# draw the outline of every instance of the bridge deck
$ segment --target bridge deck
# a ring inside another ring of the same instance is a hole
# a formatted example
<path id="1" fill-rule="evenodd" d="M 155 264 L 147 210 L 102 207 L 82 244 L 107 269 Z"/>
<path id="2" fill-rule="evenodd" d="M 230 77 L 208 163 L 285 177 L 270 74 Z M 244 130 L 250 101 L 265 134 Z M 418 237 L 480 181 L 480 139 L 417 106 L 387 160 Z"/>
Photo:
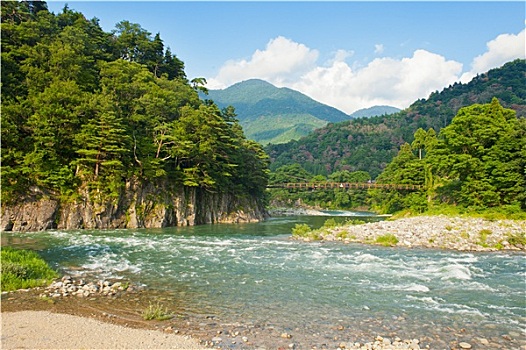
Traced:
<path id="1" fill-rule="evenodd" d="M 333 189 L 337 188 L 348 189 L 364 189 L 375 188 L 386 189 L 409 190 L 417 190 L 422 188 L 423 186 L 419 185 L 405 184 L 397 184 L 371 183 L 353 183 L 331 182 L 305 182 L 301 183 L 287 183 L 275 184 L 267 186 L 267 188 L 303 189 L 305 190 L 320 189 Z"/>

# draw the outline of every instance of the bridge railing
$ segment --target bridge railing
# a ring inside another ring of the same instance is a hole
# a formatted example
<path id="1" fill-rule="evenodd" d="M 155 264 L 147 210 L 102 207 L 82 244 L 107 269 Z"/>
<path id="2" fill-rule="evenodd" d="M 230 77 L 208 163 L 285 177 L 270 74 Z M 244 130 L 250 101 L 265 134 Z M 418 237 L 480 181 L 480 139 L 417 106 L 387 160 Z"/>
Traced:
<path id="1" fill-rule="evenodd" d="M 311 190 L 318 189 L 334 189 L 338 188 L 345 189 L 364 189 L 375 188 L 386 189 L 409 190 L 418 190 L 423 188 L 423 185 L 403 184 L 388 184 L 371 182 L 363 183 L 355 183 L 333 182 L 300 182 L 296 183 L 284 183 L 268 185 L 267 188 L 274 188 L 297 189 Z"/>

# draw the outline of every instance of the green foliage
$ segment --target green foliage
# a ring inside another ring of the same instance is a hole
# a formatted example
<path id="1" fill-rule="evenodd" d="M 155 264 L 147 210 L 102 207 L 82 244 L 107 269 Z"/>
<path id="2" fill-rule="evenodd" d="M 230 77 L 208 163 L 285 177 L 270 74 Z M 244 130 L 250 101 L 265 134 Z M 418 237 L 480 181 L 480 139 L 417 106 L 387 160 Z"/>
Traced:
<path id="1" fill-rule="evenodd" d="M 2 247 L 0 252 L 1 262 L 1 285 L 2 291 L 10 291 L 25 288 L 30 288 L 40 286 L 50 282 L 54 278 L 58 276 L 37 253 L 30 251 L 14 249 L 10 247 Z"/>
<path id="2" fill-rule="evenodd" d="M 155 320 L 162 321 L 171 319 L 173 316 L 168 310 L 167 308 L 162 305 L 158 302 L 154 304 L 150 302 L 148 307 L 143 311 L 142 316 L 144 320 Z"/>
<path id="3" fill-rule="evenodd" d="M 405 143 L 411 144 L 415 140 L 414 135 L 417 129 L 438 131 L 449 124 L 461 108 L 477 103 L 482 104 L 489 103 L 493 97 L 497 97 L 504 107 L 514 109 L 519 117 L 526 117 L 526 85 L 524 81 L 524 72 L 526 68 L 526 60 L 519 59 L 480 75 L 467 84 L 456 83 L 440 92 L 432 93 L 429 98 L 416 101 L 408 108 L 398 113 L 368 118 L 359 118 L 348 121 L 333 123 L 315 131 L 300 140 L 278 145 L 270 145 L 265 148 L 272 161 L 271 170 L 275 170 L 281 166 L 296 163 L 315 175 L 320 174 L 325 175 L 342 170 L 356 171 L 361 170 L 368 172 L 375 179 L 397 154 L 399 147 Z M 428 150 L 420 148 L 415 143 L 414 147 L 420 149 L 423 157 Z"/>
<path id="4" fill-rule="evenodd" d="M 494 207 L 517 204 L 526 210 L 526 177 L 524 170 L 526 162 L 521 153 L 526 145 L 526 138 L 522 137 L 525 133 L 513 110 L 503 108 L 496 98 L 490 104 L 470 106 L 462 109 L 449 126 L 441 130 L 436 148 L 429 153 L 427 161 L 432 170 L 436 188 L 436 195 L 441 201 L 466 207 Z"/>
<path id="5" fill-rule="evenodd" d="M 350 219 L 345 222 L 348 225 L 361 225 L 367 223 L 363 220 L 357 219 Z"/>
<path id="6" fill-rule="evenodd" d="M 338 122 L 347 120 L 351 117 L 336 109 L 320 103 L 296 91 L 286 88 L 278 88 L 264 81 L 256 79 L 251 79 L 234 85 L 223 90 L 211 90 L 206 97 L 212 100 L 221 108 L 231 105 L 235 106 L 239 117 L 240 123 L 245 131 L 248 138 L 252 139 L 262 144 L 287 142 L 291 140 L 296 140 L 317 128 L 324 126 L 329 122 Z"/>
<path id="7" fill-rule="evenodd" d="M 323 227 L 330 228 L 336 227 L 338 224 L 334 218 L 330 218 L 330 219 L 325 220 Z"/>
<path id="8" fill-rule="evenodd" d="M 398 242 L 398 240 L 396 236 L 392 234 L 386 234 L 376 238 L 375 242 L 378 244 L 385 246 L 396 246 L 396 245 Z"/>
<path id="9" fill-rule="evenodd" d="M 177 186 L 190 186 L 209 191 L 264 197 L 268 174 L 268 157 L 258 143 L 247 140 L 236 117 L 234 108 L 219 109 L 213 102 L 200 100 L 196 90 L 204 80 L 199 77 L 190 82 L 186 79 L 183 63 L 164 46 L 159 34 L 153 36 L 138 24 L 121 21 L 112 33 L 104 33 L 96 19 L 88 20 L 81 14 L 66 7 L 57 15 L 48 12 L 45 5 L 35 14 L 25 2 L 2 2 L 2 119 L 2 142 L 1 163 L 2 199 L 7 202 L 16 200 L 33 185 L 57 196 L 70 197 L 87 190 L 91 198 L 100 201 L 117 199 L 124 189 L 126 182 L 133 180 L 148 182 L 162 181 Z"/>
<path id="10" fill-rule="evenodd" d="M 482 246 L 487 246 L 487 238 L 493 233 L 492 231 L 487 229 L 484 229 L 479 231 L 479 240 L 478 244 Z"/>
<path id="11" fill-rule="evenodd" d="M 507 236 L 507 240 L 511 245 L 518 246 L 522 246 L 522 247 L 526 246 L 526 233 L 521 233 L 517 234 L 510 234 Z"/>
<path id="12" fill-rule="evenodd" d="M 519 205 L 510 205 L 512 206 L 505 205 L 497 207 L 487 208 L 467 208 L 459 206 L 454 206 L 443 203 L 433 203 L 425 213 L 429 215 L 443 215 L 452 217 L 457 216 L 479 217 L 490 221 L 511 219 L 509 220 L 526 220 L 526 212 L 522 210 Z M 403 217 L 408 213 L 403 211 L 392 216 L 398 218 Z"/>
<path id="13" fill-rule="evenodd" d="M 366 206 L 367 196 L 367 189 L 345 189 L 341 188 L 329 189 L 318 188 L 312 191 L 292 191 L 284 189 L 272 189 L 269 191 L 270 195 L 270 200 L 279 203 L 291 203 L 298 200 L 307 205 L 331 209 L 353 209 Z M 337 172 L 330 175 L 328 179 L 321 175 L 314 176 L 298 164 L 286 165 L 269 174 L 269 184 L 297 183 L 300 182 L 311 183 L 338 182 L 365 183 L 370 180 L 370 175 L 362 171 L 353 172 L 345 171 Z"/>
<path id="14" fill-rule="evenodd" d="M 264 145 L 271 143 L 276 144 L 285 143 L 291 140 L 297 140 L 313 131 L 326 125 L 327 121 L 320 119 L 309 114 L 282 114 L 277 114 L 277 111 L 269 115 L 272 111 L 268 111 L 264 114 L 252 119 L 240 121 L 241 124 L 248 138 L 252 139 Z"/>
<path id="15" fill-rule="evenodd" d="M 490 104 L 469 106 L 461 109 L 450 125 L 442 129 L 437 138 L 431 129 L 427 133 L 421 129 L 416 131 L 412 149 L 408 144 L 403 144 L 398 154 L 378 178 L 378 182 L 393 183 L 407 183 L 425 186 L 425 190 L 408 193 L 378 190 L 370 191 L 372 205 L 377 211 L 390 213 L 408 209 L 411 213 L 436 212 L 442 203 L 458 208 L 453 211 L 477 214 L 484 212 L 489 215 L 488 208 L 497 208 L 493 213 L 505 211 L 519 213 L 526 208 L 526 175 L 524 171 L 526 161 L 522 154 L 526 144 L 524 123 L 516 117 L 515 111 L 503 108 L 495 97 Z"/>
<path id="16" fill-rule="evenodd" d="M 292 235 L 298 237 L 307 237 L 311 234 L 312 230 L 312 229 L 309 225 L 305 224 L 296 224 L 294 228 L 292 230 Z"/>

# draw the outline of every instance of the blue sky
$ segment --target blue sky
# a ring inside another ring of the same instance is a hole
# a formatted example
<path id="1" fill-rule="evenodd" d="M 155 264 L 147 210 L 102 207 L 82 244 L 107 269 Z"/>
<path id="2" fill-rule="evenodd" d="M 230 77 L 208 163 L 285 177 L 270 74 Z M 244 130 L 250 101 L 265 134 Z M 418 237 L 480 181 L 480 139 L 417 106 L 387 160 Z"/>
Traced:
<path id="1" fill-rule="evenodd" d="M 110 32 L 121 19 L 137 23 L 153 34 L 160 32 L 162 40 L 185 64 L 187 77 L 206 77 L 210 88 L 223 88 L 248 78 L 262 78 L 276 85 L 294 88 L 317 100 L 336 107 L 348 113 L 377 104 L 386 104 L 404 108 L 418 98 L 426 98 L 431 91 L 440 90 L 456 81 L 467 81 L 476 74 L 501 65 L 509 60 L 525 56 L 525 5 L 524 1 L 506 2 L 357 2 L 352 1 L 326 2 L 261 2 L 99 1 L 68 1 L 70 8 L 81 12 L 89 19 L 97 16 L 103 29 Z M 48 8 L 55 13 L 59 13 L 67 2 L 49 1 Z"/>

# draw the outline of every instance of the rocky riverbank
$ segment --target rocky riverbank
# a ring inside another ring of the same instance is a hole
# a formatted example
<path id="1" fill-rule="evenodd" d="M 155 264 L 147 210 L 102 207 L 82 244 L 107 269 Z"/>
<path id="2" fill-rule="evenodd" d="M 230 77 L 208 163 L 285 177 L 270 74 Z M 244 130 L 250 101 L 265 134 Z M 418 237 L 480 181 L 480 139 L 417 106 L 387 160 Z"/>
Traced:
<path id="1" fill-rule="evenodd" d="M 494 337 L 468 336 L 460 329 L 450 329 L 457 341 L 443 340 L 438 347 L 428 345 L 439 341 L 433 335 L 418 328 L 418 324 L 414 325 L 415 334 L 398 337 L 392 326 L 393 322 L 405 322 L 402 316 L 395 320 L 367 318 L 357 321 L 368 326 L 371 330 L 367 335 L 351 325 L 335 324 L 330 327 L 335 331 L 330 336 L 323 332 L 323 326 L 314 326 L 307 335 L 304 329 L 277 329 L 271 322 L 262 324 L 250 322 L 226 323 L 220 317 L 209 314 L 194 315 L 184 312 L 184 300 L 174 304 L 170 295 L 122 281 L 93 280 L 87 281 L 66 276 L 45 287 L 2 294 L 2 348 L 135 348 L 171 348 L 184 349 L 188 348 L 241 349 L 330 349 L 338 350 L 353 349 L 418 349 L 441 348 L 459 349 L 484 348 L 511 348 L 502 346 Z M 173 319 L 162 321 L 145 321 L 141 313 L 153 300 L 165 305 L 170 305 L 170 312 L 174 315 Z M 111 335 L 91 337 L 85 335 L 96 335 L 110 331 Z M 142 328 L 145 332 L 136 332 L 130 328 Z M 521 338 L 520 334 L 504 336 Z M 324 343 L 322 347 L 307 345 Z M 78 291 L 90 291 L 89 296 Z M 69 314 L 83 317 L 68 317 L 64 320 Z M 520 349 L 526 350 L 525 342 Z M 72 286 L 78 290 L 74 295 Z"/>
<path id="2" fill-rule="evenodd" d="M 30 192 L 25 198 L 20 198 L 14 203 L 3 203 L 0 212 L 0 232 L 8 231 L 23 232 L 41 231 L 52 229 L 104 229 L 127 228 L 155 228 L 220 223 L 241 223 L 262 221 L 268 215 L 261 200 L 255 197 L 216 192 L 212 193 L 200 188 L 183 186 L 174 188 L 166 183 L 153 184 L 149 183 L 139 183 L 131 181 L 126 183 L 118 198 L 101 202 L 95 199 L 86 191 L 80 192 L 77 200 L 67 200 L 36 187 L 31 188 Z"/>
<path id="3" fill-rule="evenodd" d="M 417 247 L 445 249 L 465 251 L 526 250 L 526 220 L 488 220 L 479 218 L 441 216 L 422 216 L 383 221 L 370 223 L 352 224 L 334 227 L 324 227 L 318 230 L 314 230 L 295 235 L 296 238 L 308 241 L 314 240 L 337 241 L 348 243 L 380 244 L 410 248 Z"/>
<path id="4" fill-rule="evenodd" d="M 40 298 L 55 298 L 71 296 L 83 297 L 102 296 L 112 297 L 125 293 L 133 293 L 144 289 L 144 286 L 134 285 L 127 282 L 116 281 L 114 282 L 106 280 L 88 281 L 81 279 L 74 279 L 70 276 L 66 275 L 59 280 L 55 281 L 45 288 L 44 292 L 40 294 Z"/>

